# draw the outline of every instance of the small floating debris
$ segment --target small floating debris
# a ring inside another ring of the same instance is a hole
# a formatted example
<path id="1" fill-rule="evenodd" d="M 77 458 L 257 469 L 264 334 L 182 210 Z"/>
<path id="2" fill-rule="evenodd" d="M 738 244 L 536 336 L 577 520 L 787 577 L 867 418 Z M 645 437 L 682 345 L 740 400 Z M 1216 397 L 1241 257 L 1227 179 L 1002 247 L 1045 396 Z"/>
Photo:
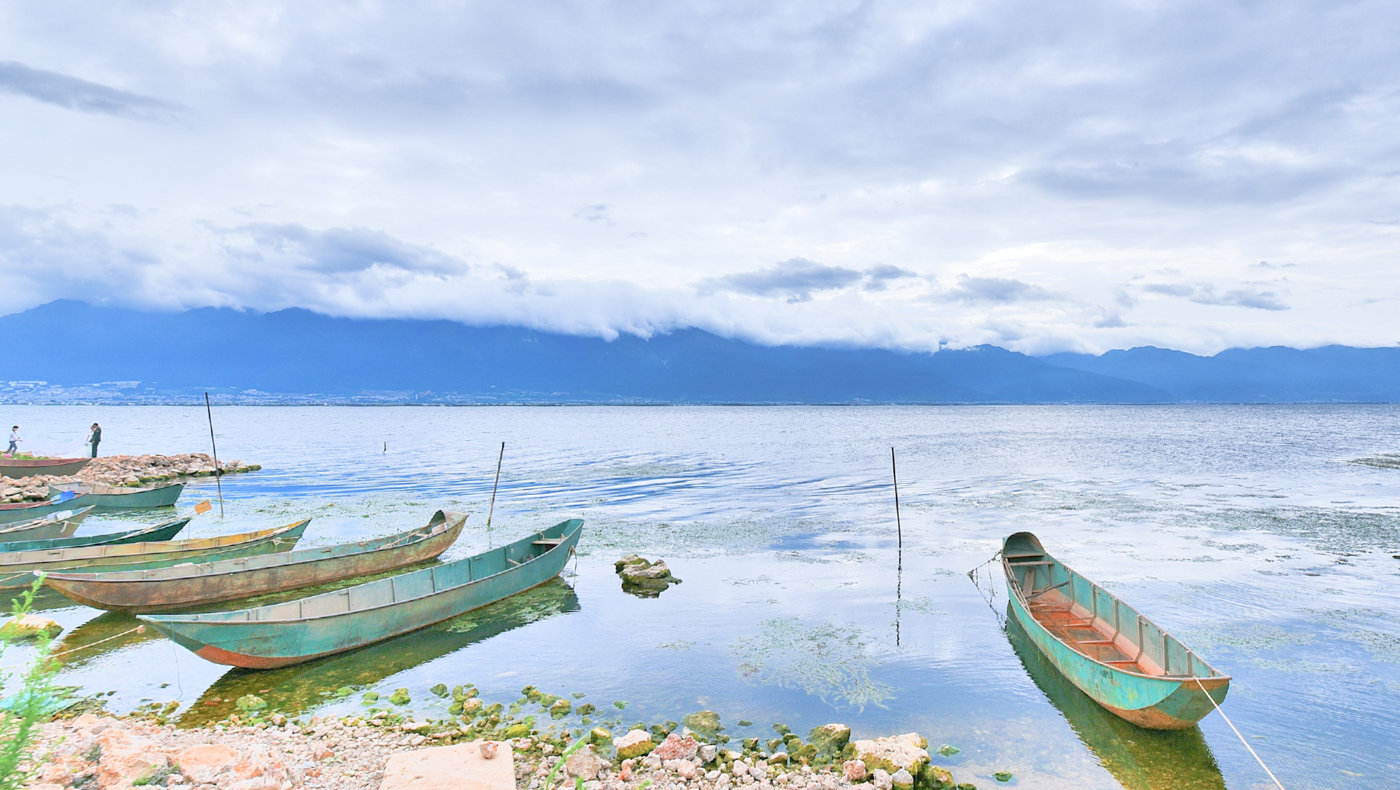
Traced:
<path id="1" fill-rule="evenodd" d="M 615 571 L 621 577 L 623 591 L 639 597 L 657 597 L 671 585 L 681 583 L 680 579 L 673 576 L 665 562 L 660 560 L 654 562 L 632 553 L 615 563 Z"/>

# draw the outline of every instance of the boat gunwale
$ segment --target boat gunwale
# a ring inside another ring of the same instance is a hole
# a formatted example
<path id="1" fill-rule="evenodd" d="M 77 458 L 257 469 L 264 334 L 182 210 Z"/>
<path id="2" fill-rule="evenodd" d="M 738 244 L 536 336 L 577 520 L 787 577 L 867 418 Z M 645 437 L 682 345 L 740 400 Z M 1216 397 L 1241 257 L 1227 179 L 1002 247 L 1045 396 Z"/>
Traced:
<path id="1" fill-rule="evenodd" d="M 0 523 L 0 538 L 4 538 L 7 533 L 32 529 L 41 526 L 46 526 L 46 522 L 55 522 L 66 521 L 89 515 L 97 506 L 93 505 L 88 505 L 68 511 L 58 511 L 26 520 Z M 0 540 L 0 544 L 7 542 L 16 542 Z M 64 512 L 69 515 L 63 516 Z"/>
<path id="2" fill-rule="evenodd" d="M 193 559 L 189 562 L 157 568 L 87 572 L 75 572 L 47 574 L 46 578 L 53 578 L 78 584 L 122 584 L 176 582 L 192 579 L 217 579 L 222 576 L 267 570 L 274 568 L 294 568 L 309 563 L 360 556 L 372 556 L 381 552 L 417 546 L 428 540 L 442 536 L 454 527 L 449 518 L 458 518 L 464 525 L 467 515 L 453 515 L 441 522 L 444 529 L 432 532 L 416 540 L 395 544 L 385 545 L 366 551 L 319 557 L 310 557 L 293 562 L 257 568 L 233 569 L 206 574 L 190 574 L 160 578 L 134 578 L 138 574 L 179 569 L 186 565 L 195 566 L 255 559 L 286 557 L 288 554 L 273 554 L 215 560 L 210 563 L 201 563 Z M 296 551 L 314 552 L 320 549 L 368 543 L 375 540 L 410 537 L 424 530 L 434 528 L 434 522 L 432 518 L 425 525 L 401 532 L 353 542 L 322 547 L 307 547 Z M 133 578 L 111 578 L 131 574 Z M 446 515 L 447 511 L 437 511 Z"/>
<path id="3" fill-rule="evenodd" d="M 178 614 L 137 614 L 138 619 L 150 621 L 154 624 L 200 624 L 219 628 L 269 624 L 281 625 L 322 621 L 366 613 L 447 594 L 508 573 L 516 572 L 549 556 L 564 547 L 561 542 L 515 566 L 508 566 L 499 571 L 461 584 L 409 598 L 338 612 L 292 618 L 235 620 L 227 617 L 206 620 L 198 619 L 204 615 L 227 615 L 283 605 L 296 601 L 303 601 L 322 596 L 337 596 L 354 587 L 349 587 L 316 595 L 258 607 L 235 610 Z M 444 564 L 466 561 L 525 542 L 539 540 L 551 529 L 574 522 L 579 522 L 573 533 L 581 531 L 582 519 L 569 519 L 544 530 L 538 531 L 516 541 Z M 405 572 L 389 578 L 435 570 L 437 566 Z M 387 580 L 381 579 L 363 584 L 374 584 Z"/>
<path id="4" fill-rule="evenodd" d="M 1045 557 L 1061 567 L 1068 573 L 1086 581 L 1094 588 L 1101 590 L 1117 603 L 1128 607 L 1143 621 L 1150 624 L 1177 644 L 1197 662 L 1211 672 L 1210 676 L 1154 674 L 1137 672 L 1107 663 L 1091 656 L 1076 645 L 1058 636 L 1043 624 L 1034 614 L 1019 580 L 1010 569 L 1010 560 L 1002 553 L 1001 564 L 1009 586 L 1028 617 L 1047 635 L 1085 659 L 1113 672 L 1135 677 L 1172 682 L 1199 681 L 1204 688 L 1216 687 L 1231 680 L 1231 676 L 1218 671 L 1213 665 L 1196 655 L 1193 650 L 1126 601 L 1056 558 L 1041 546 L 1040 551 Z M 1039 545 L 1039 540 L 1031 533 L 1021 533 L 1031 536 Z M 1006 544 L 1014 535 L 1003 540 L 1003 551 Z M 1071 605 L 1083 605 L 1071 599 Z"/>
<path id="5" fill-rule="evenodd" d="M 151 557 L 158 559 L 163 555 L 196 550 L 225 548 L 266 539 L 277 539 L 280 535 L 311 522 L 309 517 L 286 525 L 247 532 L 198 538 L 188 538 L 163 541 L 141 541 L 125 543 L 24 550 L 9 552 L 0 552 L 0 574 L 8 571 L 29 572 L 24 566 L 63 562 L 72 559 L 106 559 L 114 556 L 129 557 Z M 92 557 L 71 558 L 61 557 L 22 560 L 17 558 L 7 561 L 4 554 L 21 554 L 29 552 L 47 552 L 80 550 L 83 549 L 124 549 L 114 554 L 98 554 Z M 178 520 L 191 521 L 194 515 L 171 518 L 148 529 L 166 526 Z M 130 547 L 146 547 L 150 546 L 162 547 L 149 551 L 129 551 Z M 240 538 L 220 545 L 219 540 L 234 537 Z M 183 544 L 179 547 L 168 548 L 169 544 Z M 190 545 L 196 543 L 203 544 L 198 546 Z"/>
<path id="6" fill-rule="evenodd" d="M 49 483 L 48 488 L 52 496 L 62 492 L 72 492 L 76 495 L 89 496 L 129 496 L 168 490 L 177 486 L 182 488 L 186 485 L 185 481 L 165 482 L 161 484 L 150 486 L 121 486 L 98 482 L 93 482 L 78 480 L 65 484 Z"/>

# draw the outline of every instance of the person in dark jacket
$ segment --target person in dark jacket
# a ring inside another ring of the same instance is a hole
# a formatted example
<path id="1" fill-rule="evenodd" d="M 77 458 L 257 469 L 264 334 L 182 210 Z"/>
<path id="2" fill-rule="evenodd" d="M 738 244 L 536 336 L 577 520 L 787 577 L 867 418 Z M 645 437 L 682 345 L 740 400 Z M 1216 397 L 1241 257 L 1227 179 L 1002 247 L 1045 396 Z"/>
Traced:
<path id="1" fill-rule="evenodd" d="M 99 444 L 101 440 L 102 431 L 98 423 L 93 423 L 87 440 L 91 447 L 91 457 L 96 458 Z"/>

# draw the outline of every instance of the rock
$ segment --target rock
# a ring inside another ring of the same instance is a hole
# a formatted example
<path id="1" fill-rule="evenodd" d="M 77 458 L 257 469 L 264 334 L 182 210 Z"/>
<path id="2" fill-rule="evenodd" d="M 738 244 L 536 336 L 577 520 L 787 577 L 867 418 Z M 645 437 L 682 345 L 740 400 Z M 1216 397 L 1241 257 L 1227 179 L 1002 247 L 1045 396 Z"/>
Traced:
<path id="1" fill-rule="evenodd" d="M 437 683 L 428 690 L 437 697 L 446 697 L 449 693 L 448 688 L 444 683 Z"/>
<path id="2" fill-rule="evenodd" d="M 195 783 L 212 783 L 221 772 L 238 763 L 239 753 L 227 746 L 216 744 L 203 744 L 190 747 L 178 753 L 175 760 L 183 773 Z"/>
<path id="3" fill-rule="evenodd" d="M 13 618 L 0 626 L 0 639 L 19 640 L 34 638 L 41 636 L 53 637 L 62 632 L 62 626 L 52 619 L 31 613 L 18 618 Z"/>
<path id="4" fill-rule="evenodd" d="M 551 716 L 556 718 L 564 716 L 570 713 L 572 709 L 572 703 L 566 699 L 558 699 L 549 706 L 549 712 Z"/>
<path id="5" fill-rule="evenodd" d="M 109 727 L 97 735 L 96 744 L 99 749 L 96 774 L 101 787 L 133 783 L 171 766 L 169 757 L 160 751 L 151 739 L 135 735 L 120 727 Z"/>
<path id="6" fill-rule="evenodd" d="M 654 563 L 633 553 L 615 563 L 615 570 L 622 579 L 622 587 L 624 591 L 641 597 L 656 597 L 672 584 L 680 583 L 681 580 L 673 576 L 663 560 Z"/>
<path id="7" fill-rule="evenodd" d="M 246 712 L 254 712 L 266 708 L 269 704 L 261 697 L 253 694 L 249 694 L 238 698 L 235 703 L 237 708 L 241 711 Z"/>
<path id="8" fill-rule="evenodd" d="M 867 775 L 867 768 L 863 761 L 858 759 L 845 761 L 842 766 L 843 774 L 848 781 L 855 782 L 861 781 L 865 779 Z"/>
<path id="9" fill-rule="evenodd" d="M 589 733 L 590 739 L 596 743 L 606 742 L 611 740 L 611 733 L 606 729 L 602 727 L 594 727 Z"/>
<path id="10" fill-rule="evenodd" d="M 604 764 L 602 759 L 594 753 L 591 747 L 586 747 L 569 755 L 565 762 L 564 772 L 569 776 L 579 778 L 586 782 L 596 779 L 601 771 Z"/>
<path id="11" fill-rule="evenodd" d="M 682 724 L 699 734 L 706 737 L 713 737 L 721 728 L 721 719 L 718 713 L 708 710 L 703 710 L 685 715 L 682 720 Z"/>
<path id="12" fill-rule="evenodd" d="M 702 764 L 710 764 L 714 762 L 718 755 L 718 748 L 710 744 L 705 744 L 700 746 L 696 753 Z"/>
<path id="13" fill-rule="evenodd" d="M 390 755 L 379 790 L 515 790 L 515 768 L 512 751 L 509 744 L 501 743 L 497 758 L 490 760 L 483 759 L 478 741 L 449 746 L 435 747 Z"/>
<path id="14" fill-rule="evenodd" d="M 613 743 L 618 758 L 622 760 L 630 759 L 649 754 L 654 749 L 654 744 L 649 733 L 644 730 L 636 729 L 630 731 L 620 738 L 615 739 Z"/>
<path id="15" fill-rule="evenodd" d="M 830 757 L 840 754 L 850 740 L 851 731 L 849 726 L 837 723 L 832 723 L 813 728 L 809 733 L 807 739 L 808 744 L 814 746 L 819 754 Z"/>
<path id="16" fill-rule="evenodd" d="M 914 732 L 900 735 L 869 740 L 863 739 L 852 742 L 858 757 L 869 769 L 882 768 L 892 773 L 903 768 L 916 777 L 931 760 L 927 750 L 927 741 Z"/>
<path id="17" fill-rule="evenodd" d="M 891 790 L 892 786 L 891 774 L 883 769 L 877 768 L 870 772 L 871 784 L 878 790 Z"/>
<path id="18" fill-rule="evenodd" d="M 1012 772 L 1006 771 L 1000 771 L 993 774 L 994 779 L 999 782 L 1004 783 L 1010 782 L 1013 777 Z"/>
<path id="19" fill-rule="evenodd" d="M 696 755 L 699 745 L 695 739 L 689 736 L 683 737 L 675 733 L 670 733 L 661 744 L 657 745 L 652 753 L 661 760 L 693 759 Z"/>
<path id="20" fill-rule="evenodd" d="M 911 773 L 904 769 L 899 769 L 890 777 L 893 790 L 912 790 L 914 783 L 914 779 Z"/>
<path id="21" fill-rule="evenodd" d="M 399 688 L 394 690 L 389 698 L 389 702 L 393 704 L 402 706 L 408 704 L 411 700 L 411 696 L 406 688 Z"/>

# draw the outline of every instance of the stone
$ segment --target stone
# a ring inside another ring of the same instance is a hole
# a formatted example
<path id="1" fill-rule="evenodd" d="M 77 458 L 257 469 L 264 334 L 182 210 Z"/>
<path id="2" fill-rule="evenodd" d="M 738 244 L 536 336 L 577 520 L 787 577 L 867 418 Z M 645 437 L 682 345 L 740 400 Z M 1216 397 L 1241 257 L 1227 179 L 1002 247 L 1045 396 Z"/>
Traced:
<path id="1" fill-rule="evenodd" d="M 864 780 L 867 775 L 867 768 L 863 761 L 857 759 L 845 761 L 842 766 L 843 774 L 848 781 L 856 782 Z"/>
<path id="2" fill-rule="evenodd" d="M 409 691 L 405 688 L 399 688 L 394 690 L 389 698 L 389 702 L 395 705 L 406 705 L 412 700 Z"/>
<path id="3" fill-rule="evenodd" d="M 662 761 L 680 759 L 689 760 L 695 757 L 699 747 L 698 743 L 693 737 L 687 736 L 683 737 L 675 733 L 670 733 L 661 744 L 657 745 L 652 753 Z"/>
<path id="4" fill-rule="evenodd" d="M 515 790 L 515 769 L 512 751 L 509 744 L 501 743 L 497 758 L 490 760 L 483 759 L 479 740 L 451 746 L 443 746 L 393 754 L 387 762 L 380 790 Z"/>
<path id="5" fill-rule="evenodd" d="M 39 615 L 30 613 L 18 618 L 13 618 L 0 625 L 0 639 L 20 640 L 45 636 L 52 637 L 62 632 L 63 628 L 55 620 Z"/>
<path id="6" fill-rule="evenodd" d="M 579 778 L 586 782 L 596 779 L 604 766 L 603 760 L 593 752 L 592 747 L 586 747 L 569 755 L 565 762 L 564 771 L 568 776 Z"/>
<path id="7" fill-rule="evenodd" d="M 187 748 L 176 755 L 175 761 L 180 767 L 181 771 L 195 783 L 213 783 L 218 775 L 238 762 L 239 754 L 233 749 L 227 746 L 215 744 L 202 744 Z"/>
<path id="8" fill-rule="evenodd" d="M 720 715 L 714 711 L 702 710 L 683 716 L 682 724 L 699 734 L 706 737 L 711 737 L 719 731 L 721 727 Z"/>
<path id="9" fill-rule="evenodd" d="M 96 736 L 96 745 L 101 748 L 96 773 L 99 785 L 103 787 L 132 783 L 170 766 L 170 758 L 158 749 L 156 744 L 150 739 L 135 735 L 121 727 L 109 727 Z"/>
<path id="10" fill-rule="evenodd" d="M 912 790 L 914 783 L 914 778 L 910 772 L 904 769 L 899 769 L 890 777 L 893 790 Z"/>
<path id="11" fill-rule="evenodd" d="M 718 747 L 710 744 L 705 744 L 700 746 L 697 751 L 697 755 L 703 764 L 709 764 L 714 762 L 718 755 Z"/>
<path id="12" fill-rule="evenodd" d="M 871 784 L 878 790 L 891 790 L 892 786 L 892 779 L 890 773 L 882 769 L 877 768 L 870 772 L 870 776 Z"/>
<path id="13" fill-rule="evenodd" d="M 633 729 L 621 737 L 614 740 L 613 744 L 619 759 L 625 760 L 643 756 L 648 754 L 654 749 L 654 744 L 649 733 L 640 729 Z"/>
<path id="14" fill-rule="evenodd" d="M 840 754 L 850 740 L 851 731 L 849 726 L 837 723 L 832 723 L 813 728 L 809 733 L 807 739 L 808 744 L 816 747 L 818 753 L 825 756 L 833 756 Z"/>
<path id="15" fill-rule="evenodd" d="M 882 768 L 892 773 L 903 768 L 916 777 L 930 761 L 930 756 L 927 750 L 927 741 L 916 733 L 907 733 L 901 735 L 872 739 L 863 739 L 852 742 L 858 758 L 865 763 L 868 768 Z"/>

